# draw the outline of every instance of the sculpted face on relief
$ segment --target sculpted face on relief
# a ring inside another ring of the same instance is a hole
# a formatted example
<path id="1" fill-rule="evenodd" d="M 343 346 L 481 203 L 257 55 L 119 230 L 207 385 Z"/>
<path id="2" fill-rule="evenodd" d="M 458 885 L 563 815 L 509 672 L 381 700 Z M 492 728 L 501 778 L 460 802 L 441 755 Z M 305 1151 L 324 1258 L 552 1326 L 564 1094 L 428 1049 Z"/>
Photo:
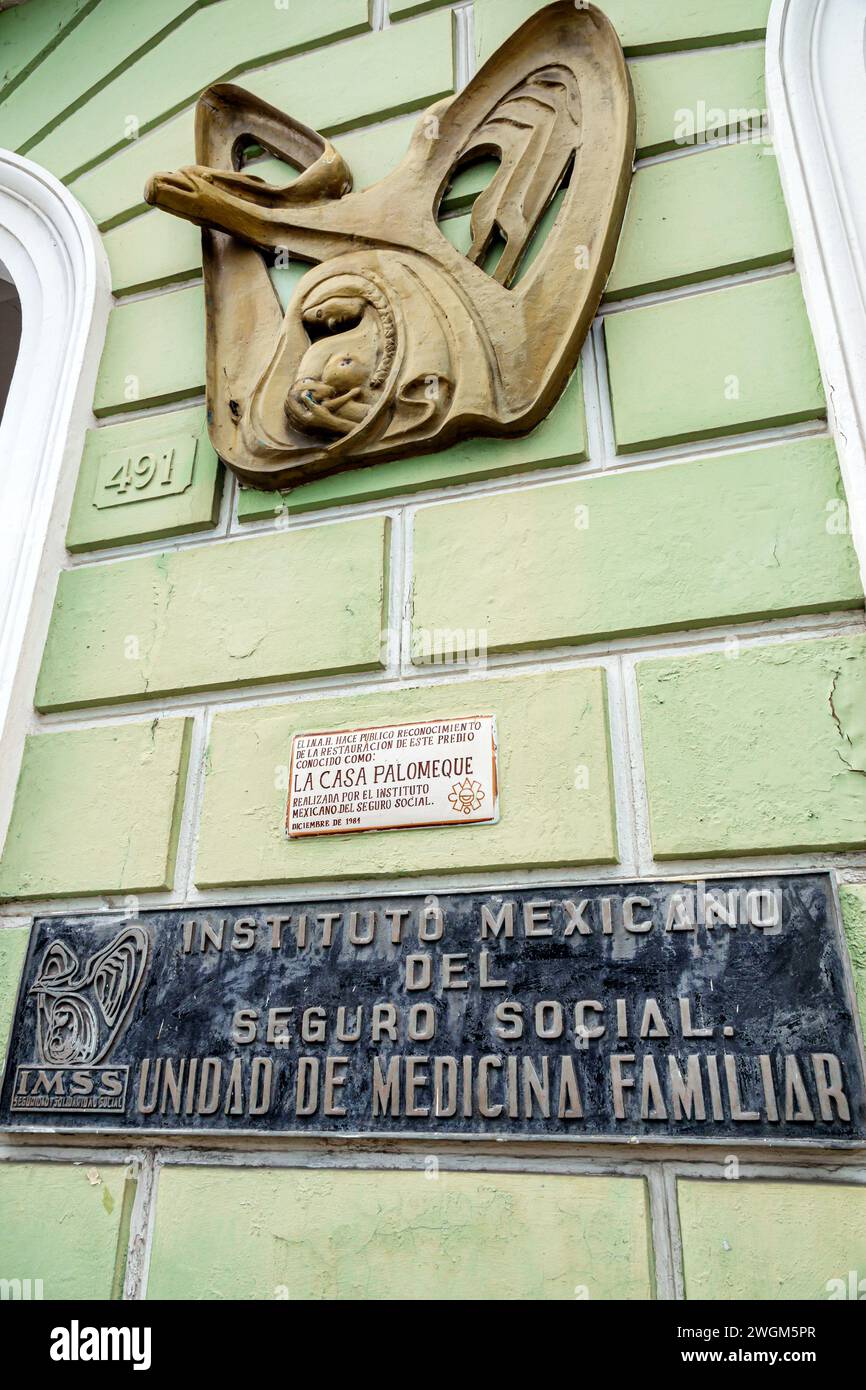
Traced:
<path id="1" fill-rule="evenodd" d="M 202 226 L 207 314 L 207 392 L 211 437 L 218 455 L 249 484 L 284 489 L 310 479 L 383 460 L 429 453 L 466 436 L 521 434 L 533 428 L 550 412 L 574 369 L 610 272 L 625 209 L 634 154 L 634 109 L 628 73 L 615 30 L 598 10 L 562 0 L 536 14 L 488 61 L 466 89 L 423 115 L 402 164 L 374 186 L 353 193 L 351 172 L 331 142 L 234 85 L 217 85 L 204 92 L 197 107 L 196 166 L 149 180 L 147 201 Z M 491 159 L 499 167 L 471 211 L 471 247 L 465 255 L 446 238 L 437 219 L 442 201 L 460 170 Z M 300 170 L 298 178 L 279 188 L 238 170 L 251 142 Z M 310 264 L 284 314 L 268 270 L 278 254 Z"/>

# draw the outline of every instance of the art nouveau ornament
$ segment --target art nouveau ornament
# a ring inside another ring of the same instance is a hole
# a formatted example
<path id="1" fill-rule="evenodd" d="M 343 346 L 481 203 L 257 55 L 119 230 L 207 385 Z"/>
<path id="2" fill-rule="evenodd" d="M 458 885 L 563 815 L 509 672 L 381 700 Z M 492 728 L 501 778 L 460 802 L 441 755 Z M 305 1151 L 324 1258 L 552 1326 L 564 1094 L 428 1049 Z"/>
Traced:
<path id="1" fill-rule="evenodd" d="M 35 980 L 29 992 L 36 999 L 38 1054 L 41 1062 L 56 1065 L 96 1065 L 108 1055 L 121 1030 L 142 982 L 148 958 L 148 938 L 141 926 L 133 925 L 124 929 L 103 949 L 95 953 L 82 964 L 73 950 L 57 939 L 45 951 Z"/>
<path id="2" fill-rule="evenodd" d="M 211 439 L 219 455 L 245 482 L 278 489 L 354 467 L 439 450 L 463 436 L 525 434 L 547 416 L 573 371 L 611 269 L 625 208 L 634 154 L 634 111 L 629 76 L 616 32 L 599 10 L 561 0 L 536 14 L 502 46 L 461 94 L 440 103 L 422 117 L 405 159 L 389 176 L 370 188 L 353 193 L 350 169 L 330 142 L 233 84 L 208 88 L 197 105 L 196 165 L 175 174 L 156 174 L 146 186 L 147 201 L 202 226 L 208 345 L 207 385 Z M 441 201 L 460 170 L 490 158 L 500 166 L 471 212 L 472 245 L 465 256 L 446 239 L 437 220 Z M 296 180 L 279 189 L 238 170 L 251 141 L 302 171 Z M 312 264 L 283 315 L 267 266 L 278 251 Z"/>

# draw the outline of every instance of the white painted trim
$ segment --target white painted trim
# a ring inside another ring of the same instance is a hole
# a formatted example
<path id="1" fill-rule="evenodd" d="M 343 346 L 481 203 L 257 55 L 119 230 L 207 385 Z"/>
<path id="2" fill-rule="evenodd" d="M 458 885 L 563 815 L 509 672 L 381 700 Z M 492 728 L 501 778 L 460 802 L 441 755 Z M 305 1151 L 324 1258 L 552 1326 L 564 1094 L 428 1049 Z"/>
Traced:
<path id="1" fill-rule="evenodd" d="M 0 844 L 5 834 L 39 658 L 62 554 L 62 537 L 86 426 L 92 422 L 91 399 L 111 301 L 108 262 L 94 226 L 77 201 L 53 176 L 29 160 L 0 149 L 0 260 L 9 268 L 22 304 L 22 335 L 17 363 L 0 429 L 0 516 L 4 541 L 0 549 L 0 803 Z"/>
<path id="2" fill-rule="evenodd" d="M 794 235 L 796 256 L 818 349 L 848 501 L 853 541 L 866 585 L 866 160 L 863 153 L 863 132 L 866 127 L 866 7 L 862 0 L 774 0 L 767 35 L 767 87 L 774 141 Z"/>

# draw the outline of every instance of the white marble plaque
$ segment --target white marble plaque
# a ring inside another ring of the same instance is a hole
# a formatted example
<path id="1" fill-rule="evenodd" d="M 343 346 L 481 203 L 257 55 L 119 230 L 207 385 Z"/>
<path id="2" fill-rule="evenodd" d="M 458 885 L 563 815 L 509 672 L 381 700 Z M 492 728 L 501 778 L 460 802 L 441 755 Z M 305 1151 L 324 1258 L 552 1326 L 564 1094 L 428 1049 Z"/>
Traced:
<path id="1" fill-rule="evenodd" d="M 498 800 L 495 719 L 491 716 L 467 716 L 388 726 L 296 734 L 292 742 L 287 827 L 290 838 L 369 831 L 492 823 L 498 819 Z"/>

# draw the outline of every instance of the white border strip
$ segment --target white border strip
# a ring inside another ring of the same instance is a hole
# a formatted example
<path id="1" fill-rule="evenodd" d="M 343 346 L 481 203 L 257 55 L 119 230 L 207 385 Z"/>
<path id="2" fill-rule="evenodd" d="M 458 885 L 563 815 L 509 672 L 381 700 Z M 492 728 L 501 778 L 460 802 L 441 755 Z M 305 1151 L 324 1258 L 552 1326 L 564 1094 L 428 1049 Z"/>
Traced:
<path id="1" fill-rule="evenodd" d="M 14 282 L 22 304 L 22 338 L 9 396 L 0 427 L 0 512 L 4 538 L 0 551 L 0 737 L 4 751 L 0 773 L 0 844 L 4 839 L 29 711 L 30 700 L 53 599 L 53 579 L 62 564 L 62 530 L 70 502 L 86 426 L 92 422 L 90 405 L 111 302 L 108 262 L 95 228 L 79 204 L 54 177 L 30 161 L 0 149 L 0 256 Z"/>
<path id="2" fill-rule="evenodd" d="M 863 132 L 866 127 L 866 6 L 859 0 L 774 0 L 767 34 L 767 86 L 774 142 L 794 234 L 797 261 L 819 354 L 849 506 L 851 531 L 866 586 L 866 159 L 863 152 Z"/>

